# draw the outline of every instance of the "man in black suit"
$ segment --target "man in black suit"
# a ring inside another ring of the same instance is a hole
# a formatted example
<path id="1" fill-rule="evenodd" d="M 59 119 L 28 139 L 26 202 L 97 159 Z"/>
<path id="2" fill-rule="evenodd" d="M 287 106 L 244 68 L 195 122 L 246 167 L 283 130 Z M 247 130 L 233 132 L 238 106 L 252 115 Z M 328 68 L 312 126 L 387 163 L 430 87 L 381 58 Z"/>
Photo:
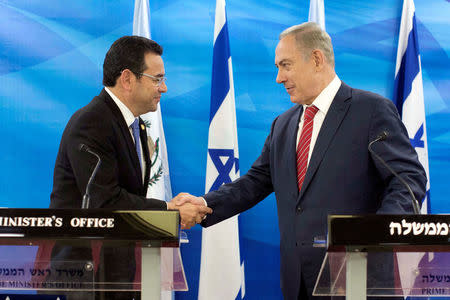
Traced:
<path id="1" fill-rule="evenodd" d="M 134 36 L 125 36 L 114 42 L 105 57 L 103 68 L 103 83 L 105 87 L 90 103 L 76 112 L 71 118 L 64 131 L 55 165 L 53 190 L 51 194 L 50 208 L 80 208 L 88 180 L 97 162 L 97 158 L 89 152 L 80 150 L 80 145 L 86 145 L 101 157 L 102 162 L 90 190 L 90 208 L 145 209 L 178 209 L 172 204 L 159 200 L 146 198 L 151 164 L 145 124 L 139 116 L 150 111 L 156 111 L 162 93 L 167 91 L 161 45 L 146 38 Z M 203 216 L 207 212 L 206 208 L 187 206 L 179 210 L 184 223 L 192 223 L 199 214 Z M 138 125 L 140 145 L 136 147 L 132 129 L 133 123 Z"/>
<path id="2" fill-rule="evenodd" d="M 179 209 L 182 225 L 191 226 L 200 221 L 206 213 L 211 213 L 210 208 L 193 205 L 177 206 L 170 202 L 146 198 L 151 164 L 145 124 L 139 116 L 150 111 L 155 111 L 162 94 L 166 92 L 164 64 L 161 56 L 163 51 L 160 45 L 151 40 L 136 36 L 125 36 L 115 41 L 107 53 L 103 64 L 103 83 L 105 87 L 90 103 L 76 112 L 71 118 L 64 131 L 55 165 L 53 190 L 51 194 L 50 208 L 81 208 L 82 200 L 88 181 L 97 162 L 97 158 L 87 151 L 80 150 L 80 145 L 85 145 L 93 152 L 100 156 L 101 164 L 90 188 L 90 208 L 141 209 Z M 106 277 L 102 279 L 107 281 L 122 280 L 132 283 L 134 276 L 134 248 L 127 247 L 103 248 L 101 255 L 105 262 L 103 272 Z M 87 247 L 66 247 L 57 245 L 53 251 L 53 260 L 58 257 L 65 259 L 89 259 L 92 255 Z M 126 295 L 121 298 L 114 292 L 114 299 L 132 299 Z"/>
<path id="3" fill-rule="evenodd" d="M 312 297 L 312 292 L 324 255 L 324 248 L 313 248 L 314 237 L 326 236 L 328 214 L 360 214 L 375 213 L 398 214 L 413 212 L 410 196 L 406 187 L 381 164 L 368 150 L 368 144 L 384 131 L 388 132 L 387 139 L 374 144 L 373 148 L 410 186 L 417 199 L 424 199 L 426 183 L 425 173 L 410 142 L 406 131 L 392 102 L 376 94 L 351 88 L 340 80 L 335 73 L 333 49 L 330 36 L 316 24 L 309 22 L 286 29 L 281 35 L 275 54 L 275 64 L 278 69 L 277 82 L 283 84 L 294 106 L 275 119 L 260 155 L 247 173 L 235 181 L 207 194 L 203 198 L 185 195 L 179 199 L 179 204 L 190 202 L 204 205 L 205 201 L 214 212 L 201 222 L 203 226 L 208 227 L 253 207 L 274 191 L 277 201 L 280 236 L 281 289 L 286 300 L 326 299 L 330 297 Z"/>

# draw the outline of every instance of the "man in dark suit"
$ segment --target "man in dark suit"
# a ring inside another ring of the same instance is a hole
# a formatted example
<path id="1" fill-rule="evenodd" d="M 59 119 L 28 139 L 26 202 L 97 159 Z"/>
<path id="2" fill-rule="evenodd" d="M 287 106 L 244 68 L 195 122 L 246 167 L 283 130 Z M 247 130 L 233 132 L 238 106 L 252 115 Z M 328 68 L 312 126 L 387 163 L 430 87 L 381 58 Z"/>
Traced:
<path id="1" fill-rule="evenodd" d="M 161 45 L 146 38 L 134 36 L 125 36 L 114 42 L 105 57 L 103 68 L 103 83 L 105 87 L 90 103 L 76 112 L 69 121 L 64 131 L 55 165 L 53 190 L 51 194 L 50 208 L 80 208 L 88 180 L 97 162 L 97 158 L 87 151 L 80 150 L 80 145 L 86 145 L 101 157 L 102 161 L 90 191 L 90 208 L 145 209 L 179 209 L 175 205 L 159 200 L 146 198 L 151 163 L 147 141 L 146 126 L 139 116 L 150 111 L 156 111 L 161 95 L 167 91 Z M 193 223 L 198 215 L 206 213 L 206 208 L 187 206 L 179 210 L 184 222 Z M 132 127 L 138 128 L 134 133 Z"/>
<path id="2" fill-rule="evenodd" d="M 166 92 L 164 64 L 161 56 L 163 50 L 156 42 L 142 37 L 126 36 L 115 41 L 107 53 L 103 64 L 103 83 L 105 87 L 90 103 L 76 112 L 71 118 L 64 131 L 55 165 L 53 190 L 51 194 L 50 208 L 81 208 L 82 200 L 89 179 L 97 162 L 97 157 L 88 151 L 81 150 L 80 146 L 84 145 L 101 158 L 101 164 L 90 188 L 90 201 L 89 208 L 142 209 L 179 209 L 182 223 L 191 226 L 201 221 L 205 214 L 211 212 L 210 208 L 193 205 L 179 206 L 159 200 L 146 198 L 151 163 L 147 140 L 146 127 L 140 115 L 156 110 L 162 94 Z M 124 282 L 133 282 L 135 265 L 134 260 L 134 247 L 104 247 L 101 252 L 101 257 L 105 263 L 99 272 L 105 274 L 102 280 L 109 281 L 120 280 Z M 53 260 L 59 257 L 65 259 L 89 259 L 91 250 L 85 245 L 78 247 L 68 247 L 57 245 L 53 251 Z M 114 293 L 109 299 L 119 299 L 118 293 Z M 122 299 L 132 299 L 126 295 Z"/>
<path id="3" fill-rule="evenodd" d="M 409 184 L 417 199 L 421 199 L 425 196 L 426 175 L 411 145 L 405 129 L 392 102 L 376 94 L 352 88 L 340 81 L 334 70 L 334 56 L 330 36 L 316 24 L 310 22 L 288 28 L 280 36 L 280 41 L 276 49 L 275 64 L 278 68 L 277 83 L 283 84 L 295 105 L 274 120 L 261 154 L 246 174 L 235 181 L 207 194 L 203 198 L 184 195 L 179 202 L 205 203 L 215 211 L 203 220 L 202 225 L 207 227 L 249 209 L 274 192 L 277 200 L 280 235 L 281 273 L 281 288 L 285 299 L 321 299 L 311 295 L 325 252 L 323 248 L 312 248 L 314 237 L 326 236 L 328 214 L 358 214 L 377 213 L 400 214 L 413 212 L 409 192 L 399 181 L 368 152 L 368 144 L 385 130 L 389 135 L 386 140 L 374 144 L 373 149 Z"/>

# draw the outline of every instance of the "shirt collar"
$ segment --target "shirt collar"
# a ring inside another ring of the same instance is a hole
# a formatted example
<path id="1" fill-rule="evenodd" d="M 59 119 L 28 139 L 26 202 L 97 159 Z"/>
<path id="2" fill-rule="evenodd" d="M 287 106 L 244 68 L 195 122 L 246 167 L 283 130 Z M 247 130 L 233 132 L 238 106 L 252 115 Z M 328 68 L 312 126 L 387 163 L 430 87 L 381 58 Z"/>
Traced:
<path id="1" fill-rule="evenodd" d="M 133 114 L 125 104 L 115 95 L 113 93 L 108 87 L 105 87 L 106 92 L 110 95 L 113 100 L 118 107 L 122 114 L 128 127 L 132 126 L 131 125 L 135 120 L 136 119 Z"/>
<path id="2" fill-rule="evenodd" d="M 332 81 L 328 84 L 316 98 L 311 105 L 315 105 L 325 116 L 329 108 L 341 85 L 341 82 L 337 75 L 336 75 Z M 303 105 L 303 109 L 305 110 L 309 105 Z"/>

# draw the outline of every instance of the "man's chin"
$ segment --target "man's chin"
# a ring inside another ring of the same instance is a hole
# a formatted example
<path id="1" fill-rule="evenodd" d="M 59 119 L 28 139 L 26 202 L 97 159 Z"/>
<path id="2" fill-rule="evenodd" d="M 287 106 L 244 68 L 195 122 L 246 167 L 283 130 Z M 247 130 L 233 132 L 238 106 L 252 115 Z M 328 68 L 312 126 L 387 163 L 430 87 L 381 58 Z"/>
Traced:
<path id="1" fill-rule="evenodd" d="M 301 104 L 301 100 L 297 97 L 294 95 L 290 95 L 290 99 L 292 103 Z"/>

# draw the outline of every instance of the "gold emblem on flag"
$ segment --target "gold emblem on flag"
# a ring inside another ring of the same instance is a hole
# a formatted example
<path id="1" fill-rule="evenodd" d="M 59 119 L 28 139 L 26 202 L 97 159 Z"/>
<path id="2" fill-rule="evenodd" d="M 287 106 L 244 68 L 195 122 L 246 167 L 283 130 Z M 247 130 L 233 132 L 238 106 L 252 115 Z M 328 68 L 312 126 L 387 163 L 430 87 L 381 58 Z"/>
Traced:
<path id="1" fill-rule="evenodd" d="M 149 155 L 151 159 L 152 158 L 154 153 L 155 153 L 155 144 L 151 137 L 149 136 L 148 135 L 147 143 L 149 151 Z"/>

